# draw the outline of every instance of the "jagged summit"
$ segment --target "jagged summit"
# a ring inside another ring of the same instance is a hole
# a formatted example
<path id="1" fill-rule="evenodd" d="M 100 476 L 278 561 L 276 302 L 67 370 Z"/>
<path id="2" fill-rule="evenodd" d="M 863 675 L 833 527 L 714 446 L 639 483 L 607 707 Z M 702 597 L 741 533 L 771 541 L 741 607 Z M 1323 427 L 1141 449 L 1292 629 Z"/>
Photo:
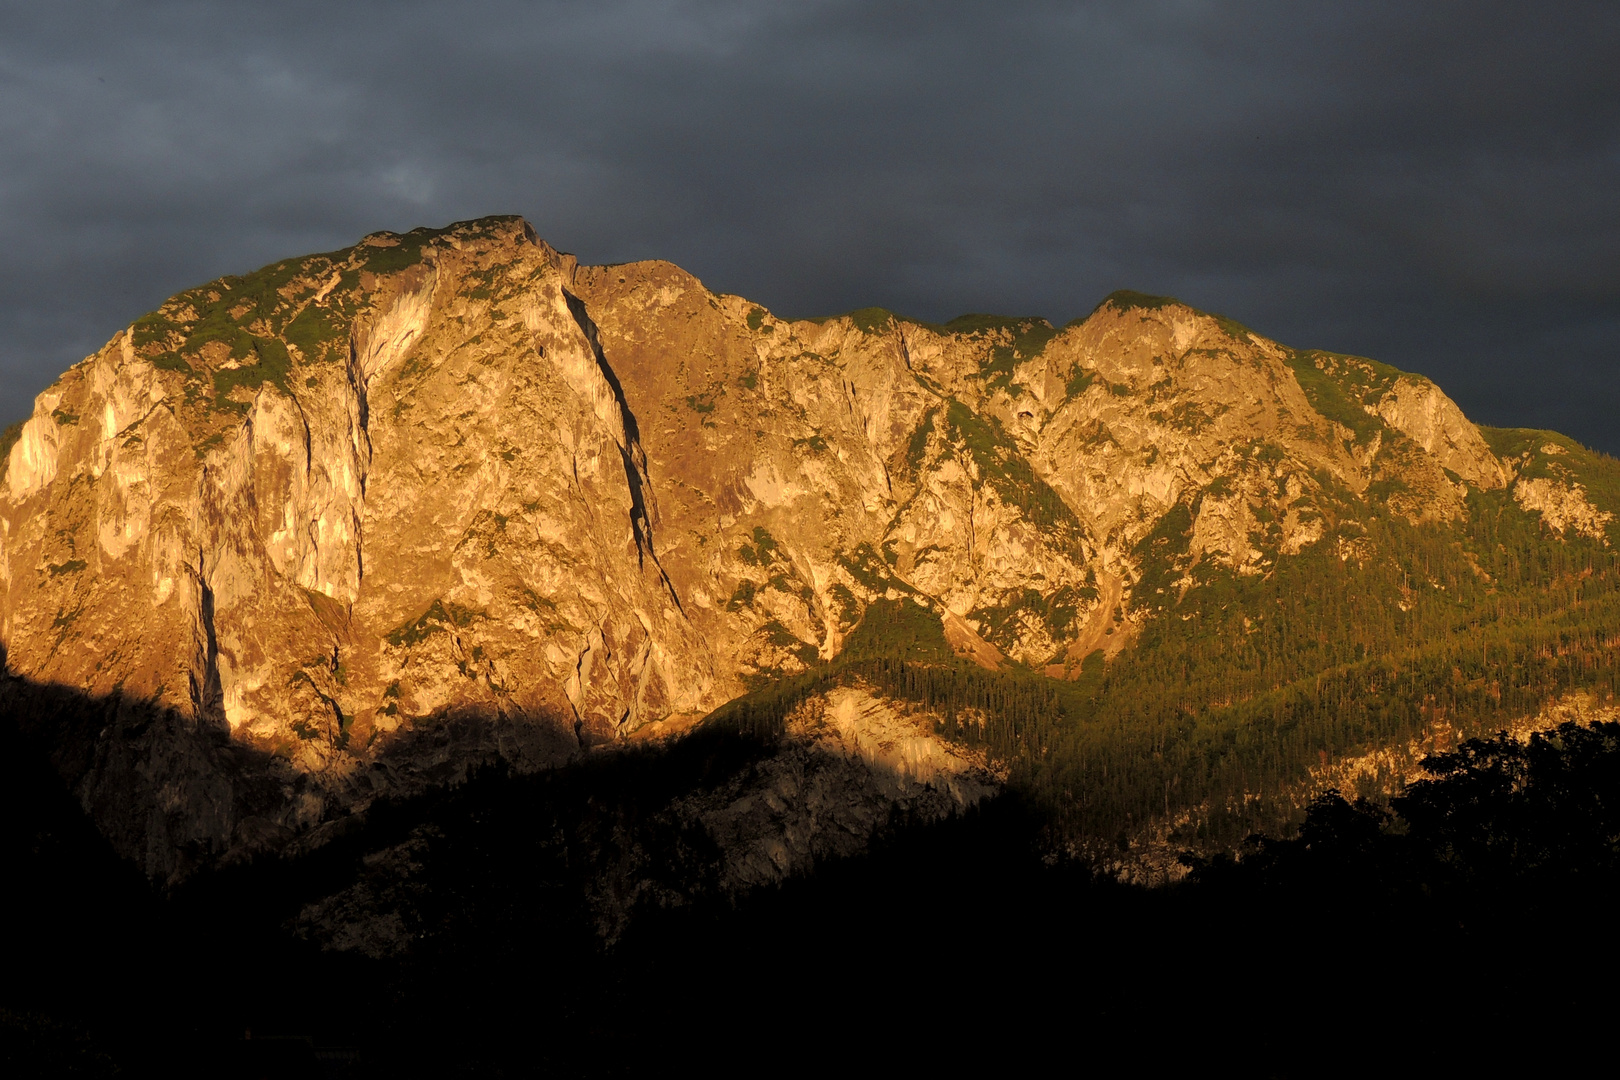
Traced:
<path id="1" fill-rule="evenodd" d="M 679 727 L 748 691 L 834 660 L 874 602 L 902 602 L 928 613 L 957 654 L 986 667 L 1078 679 L 1092 656 L 1119 657 L 1213 582 L 1262 581 L 1307 552 L 1357 566 L 1372 558 L 1370 520 L 1443 530 L 1472 519 L 1483 493 L 1544 521 L 1549 536 L 1608 546 L 1616 512 L 1591 455 L 1570 443 L 1479 431 L 1431 382 L 1361 358 L 1290 349 L 1172 299 L 1118 291 L 1076 323 L 972 314 L 932 327 L 878 309 L 790 322 L 662 261 L 588 267 L 546 245 L 520 217 L 498 217 L 366 238 L 350 249 L 289 260 L 183 292 L 117 335 L 42 394 L 7 459 L 0 504 L 6 661 L 13 675 L 114 700 L 117 715 L 74 778 L 86 801 L 123 820 L 123 848 L 165 872 L 186 843 L 219 850 L 295 833 L 378 794 L 447 780 L 496 755 L 527 769 L 555 763 L 653 724 Z M 260 780 L 245 782 L 142 725 L 150 710 L 264 755 Z"/>

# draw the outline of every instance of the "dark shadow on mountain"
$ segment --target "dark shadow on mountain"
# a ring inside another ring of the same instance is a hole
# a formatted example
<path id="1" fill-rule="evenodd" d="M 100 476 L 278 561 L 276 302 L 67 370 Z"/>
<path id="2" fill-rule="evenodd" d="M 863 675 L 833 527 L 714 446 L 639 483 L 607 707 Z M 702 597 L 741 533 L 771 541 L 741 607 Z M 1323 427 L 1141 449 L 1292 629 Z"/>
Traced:
<path id="1" fill-rule="evenodd" d="M 407 796 L 461 783 L 476 770 L 498 764 L 523 772 L 553 767 L 580 756 L 581 740 L 564 720 L 538 716 L 510 717 L 492 710 L 450 709 L 388 736 L 363 767 L 342 775 L 338 791 L 284 758 L 233 738 L 226 727 L 120 693 L 96 697 L 70 687 L 33 681 L 5 671 L 0 677 L 0 710 L 11 716 L 15 735 L 44 757 L 114 849 L 155 881 L 171 887 L 221 860 L 234 861 L 297 844 L 311 848 L 351 826 L 349 809 L 379 798 Z"/>
<path id="2" fill-rule="evenodd" d="M 72 688 L 26 680 L 6 671 L 0 677 L 0 707 L 10 719 L 15 736 L 45 758 L 117 853 L 160 882 L 178 880 L 228 851 L 241 822 L 274 814 L 302 791 L 308 780 L 283 760 L 233 740 L 227 731 L 146 701 L 118 693 L 97 698 Z"/>
<path id="3" fill-rule="evenodd" d="M 1611 915 L 1620 887 L 1620 726 L 1561 731 L 1525 744 L 1486 739 L 1434 760 L 1437 778 L 1384 810 L 1331 796 L 1317 801 L 1296 839 L 1251 841 L 1240 858 L 1197 861 L 1188 882 L 1152 891 L 1118 885 L 1051 856 L 1040 806 L 1010 793 L 939 824 L 891 820 L 863 855 L 821 862 L 811 874 L 739 896 L 717 888 L 712 840 L 671 826 L 670 803 L 730 783 L 770 759 L 773 743 L 741 731 L 711 730 L 666 747 L 590 756 L 567 767 L 525 774 L 493 763 L 454 786 L 376 803 L 317 848 L 299 844 L 199 872 L 161 893 L 93 827 L 41 746 L 26 736 L 50 718 L 18 716 L 13 705 L 0 723 L 0 854 L 6 866 L 0 1028 L 12 1074 L 319 1075 L 459 1076 L 626 1075 L 681 1068 L 723 1074 L 840 1069 L 995 1070 L 1032 1065 L 1167 1070 L 1229 1065 L 1265 1075 L 1321 1075 L 1380 1068 L 1553 1067 L 1600 1042 L 1617 1001 L 1612 979 L 1620 938 Z M 636 882 L 635 918 L 611 941 L 601 933 L 601 893 L 610 882 Z M 371 954 L 343 928 L 394 919 L 400 934 Z"/>

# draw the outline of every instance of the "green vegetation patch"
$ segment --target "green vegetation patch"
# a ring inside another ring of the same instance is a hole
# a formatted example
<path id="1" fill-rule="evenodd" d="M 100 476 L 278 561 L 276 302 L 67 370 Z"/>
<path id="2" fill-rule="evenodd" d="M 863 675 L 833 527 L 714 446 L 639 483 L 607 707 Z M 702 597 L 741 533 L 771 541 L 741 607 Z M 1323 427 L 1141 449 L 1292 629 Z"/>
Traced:
<path id="1" fill-rule="evenodd" d="M 1231 338 L 1239 342 L 1246 341 L 1254 333 L 1249 327 L 1226 316 L 1216 313 L 1198 312 L 1214 319 L 1219 327 Z"/>
<path id="2" fill-rule="evenodd" d="M 399 240 L 395 245 L 381 245 L 363 244 L 356 249 L 361 269 L 374 274 L 383 275 L 400 272 L 419 264 L 422 260 L 427 242 L 444 232 L 444 230 L 419 229 L 403 235 L 387 233 L 380 235 Z"/>
<path id="3" fill-rule="evenodd" d="M 1065 384 L 1066 397 L 1071 399 L 1082 395 L 1093 383 L 1096 379 L 1095 372 L 1076 364 Z"/>
<path id="4" fill-rule="evenodd" d="M 461 295 L 465 298 L 471 300 L 488 301 L 493 299 L 504 267 L 493 266 L 488 268 L 471 270 L 467 275 L 467 280 L 473 283 L 470 287 L 463 290 Z"/>
<path id="5" fill-rule="evenodd" d="M 1213 422 L 1213 417 L 1204 407 L 1194 401 L 1178 400 L 1169 411 L 1157 410 L 1149 414 L 1150 419 L 1181 431 L 1196 434 Z"/>
<path id="6" fill-rule="evenodd" d="M 419 264 L 430 246 L 443 237 L 453 233 L 464 242 L 495 238 L 501 228 L 522 220 L 512 215 L 497 215 L 488 217 L 456 222 L 441 228 L 420 227 L 403 234 L 384 232 L 373 234 L 367 240 L 393 240 L 392 245 L 379 245 L 364 242 L 353 250 L 359 262 L 359 269 L 379 275 L 401 272 Z"/>
<path id="7" fill-rule="evenodd" d="M 981 480 L 990 484 L 1006 504 L 1016 506 L 1038 527 L 1045 531 L 1062 530 L 1075 540 L 1084 531 L 1077 517 L 1056 491 L 1037 475 L 995 417 L 982 418 L 958 400 L 950 399 L 943 418 L 946 436 L 959 442 L 976 464 Z"/>
<path id="8" fill-rule="evenodd" d="M 1077 587 L 1064 586 L 1047 595 L 1033 588 L 1027 588 L 1002 604 L 977 608 L 971 614 L 981 625 L 980 636 L 1006 653 L 1012 652 L 1021 637 L 1024 624 L 1032 621 L 1042 623 L 1051 639 L 1062 641 L 1069 637 L 1074 630 L 1081 602 L 1096 599 L 1097 591 L 1093 585 Z"/>
<path id="9" fill-rule="evenodd" d="M 929 409 L 925 414 L 922 421 L 908 439 L 904 460 L 907 474 L 912 477 L 916 477 L 925 458 L 929 441 L 935 430 L 935 419 L 939 411 L 937 406 Z"/>
<path id="10" fill-rule="evenodd" d="M 952 654 L 937 614 L 906 599 L 873 603 L 839 656 L 830 662 L 816 663 L 803 673 L 769 682 L 714 711 L 703 723 L 704 729 L 741 733 L 768 740 L 781 737 L 787 715 L 808 697 L 840 686 L 863 685 L 886 697 L 916 703 L 936 713 L 935 731 L 944 737 L 984 750 L 991 759 L 1009 765 L 1019 786 L 1032 774 L 1028 763 L 1046 758 L 1063 731 L 1085 721 L 1094 709 L 1101 675 L 1101 655 L 1084 663 L 1081 680 L 1066 683 L 1015 668 L 991 672 Z"/>
<path id="11" fill-rule="evenodd" d="M 1356 445 L 1369 444 L 1375 436 L 1387 429 L 1382 420 L 1367 411 L 1366 406 L 1374 406 L 1401 375 L 1397 369 L 1371 360 L 1314 350 L 1290 352 L 1287 361 L 1312 408 L 1324 417 L 1352 431 Z"/>
<path id="12" fill-rule="evenodd" d="M 330 279 L 348 253 L 340 252 L 278 262 L 247 275 L 226 277 L 176 295 L 161 309 L 134 322 L 132 345 L 157 368 L 212 382 L 213 406 L 241 411 L 246 403 L 230 399 L 233 390 L 256 390 L 268 381 L 287 393 L 293 362 L 286 343 L 291 342 L 306 360 L 330 360 L 342 355 L 341 342 L 346 342 L 349 324 L 358 309 L 352 291 L 357 282 L 352 271 L 343 274 L 343 288 L 334 290 L 322 307 L 311 300 L 322 278 Z M 210 377 L 203 356 L 205 348 L 216 343 L 224 346 L 222 360 L 232 366 L 217 368 Z M 201 398 L 195 387 L 187 385 L 187 402 Z"/>
<path id="13" fill-rule="evenodd" d="M 420 644 L 436 634 L 452 628 L 463 628 L 469 626 L 479 614 L 475 611 L 436 598 L 421 616 L 400 625 L 386 635 L 385 640 L 394 647 L 407 648 Z"/>
<path id="14" fill-rule="evenodd" d="M 216 371 L 213 377 L 216 406 L 246 409 L 247 403 L 230 400 L 229 394 L 238 389 L 256 390 L 268 381 L 284 392 L 289 392 L 288 377 L 292 368 L 292 361 L 285 345 L 277 339 L 254 338 L 249 344 L 254 363 L 234 368 L 227 368 Z"/>
<path id="15" fill-rule="evenodd" d="M 771 647 L 794 657 L 798 662 L 807 666 L 816 663 L 819 658 L 819 651 L 815 645 L 802 641 L 790 631 L 779 621 L 773 618 L 768 620 L 755 634 Z"/>
<path id="16" fill-rule="evenodd" d="M 158 369 L 176 371 L 188 375 L 194 374 L 191 365 L 177 352 L 168 351 L 156 354 L 150 358 L 150 362 Z"/>
<path id="17" fill-rule="evenodd" d="M 877 307 L 866 307 L 851 312 L 847 315 L 855 328 L 865 334 L 874 335 L 887 332 L 892 328 L 897 318 L 894 313 L 886 309 Z"/>
<path id="18" fill-rule="evenodd" d="M 287 325 L 283 333 L 284 341 L 297 348 L 304 359 L 311 362 L 330 362 L 342 359 L 345 350 L 341 347 L 347 343 L 350 321 L 340 308 L 310 302 Z"/>
<path id="19" fill-rule="evenodd" d="M 841 632 L 846 631 L 855 623 L 860 614 L 859 601 L 851 590 L 841 582 L 834 582 L 827 590 L 828 605 L 835 617 Z"/>
<path id="20" fill-rule="evenodd" d="M 769 566 L 774 561 L 777 543 L 768 530 L 761 526 L 755 526 L 752 531 L 751 542 L 745 539 L 738 549 L 738 556 L 745 563 L 752 566 Z"/>
<path id="21" fill-rule="evenodd" d="M 923 662 L 953 662 L 955 657 L 944 635 L 940 615 L 928 608 L 909 599 L 878 599 L 868 606 L 855 629 L 845 642 L 841 656 L 850 660 L 900 657 Z"/>
<path id="22" fill-rule="evenodd" d="M 155 311 L 141 317 L 132 324 L 132 346 L 137 350 L 143 350 L 151 347 L 166 348 L 170 347 L 175 336 L 184 338 L 186 330 L 185 325 L 170 318 L 161 311 Z"/>
<path id="23" fill-rule="evenodd" d="M 1163 606 L 1165 596 L 1178 578 L 1190 546 L 1193 521 L 1192 511 L 1186 503 L 1179 503 L 1158 520 L 1148 535 L 1139 542 L 1134 552 L 1142 576 L 1133 590 L 1133 601 L 1139 605 Z"/>
<path id="24" fill-rule="evenodd" d="M 137 319 L 132 327 L 132 345 L 158 369 L 180 372 L 188 377 L 186 401 L 194 404 L 202 401 L 211 380 L 213 407 L 241 411 L 246 403 L 230 398 L 234 391 L 258 389 L 267 382 L 290 394 L 289 376 L 295 363 L 288 345 L 304 363 L 328 363 L 346 360 L 349 331 L 367 302 L 360 288 L 361 273 L 383 275 L 401 272 L 419 264 L 433 243 L 454 230 L 464 241 L 491 237 L 514 219 L 492 218 L 454 224 L 442 229 L 417 229 L 404 234 L 378 233 L 352 248 L 277 262 L 246 275 L 225 277 L 178 294 L 157 311 Z M 210 372 L 202 357 L 205 348 L 216 343 L 224 346 L 223 360 L 232 365 Z"/>
<path id="25" fill-rule="evenodd" d="M 894 576 L 887 561 L 869 542 L 862 542 L 848 552 L 837 556 L 838 564 L 861 586 L 872 593 L 883 594 L 891 588 L 907 593 L 915 592 L 909 585 Z"/>
<path id="26" fill-rule="evenodd" d="M 1177 571 L 1187 549 L 1194 508 L 1183 504 L 1163 519 L 1135 553 L 1143 567 L 1135 644 L 1107 664 L 1093 652 L 1072 684 L 1013 668 L 993 673 L 948 656 L 935 614 L 912 604 L 874 603 L 852 633 L 843 655 L 718 709 L 710 721 L 769 735 L 794 703 L 835 686 L 859 684 L 934 711 L 940 735 L 980 747 L 1009 770 L 1013 787 L 1045 809 L 1056 835 L 1088 844 L 1135 836 L 1153 821 L 1172 821 L 1170 844 L 1207 851 L 1235 844 L 1254 832 L 1284 832 L 1302 817 L 1298 794 L 1320 764 L 1423 738 L 1440 719 L 1466 735 L 1494 731 L 1575 689 L 1612 702 L 1620 690 L 1620 549 L 1579 535 L 1552 540 L 1507 491 L 1469 491 L 1467 517 L 1452 524 L 1417 526 L 1326 482 L 1315 494 L 1329 537 L 1255 575 L 1240 575 L 1211 560 Z M 1541 432 L 1486 430 L 1496 452 L 1574 475 L 1593 488 L 1620 480 L 1620 463 Z M 862 586 L 880 594 L 892 579 L 878 552 L 866 546 L 842 560 Z M 1006 620 L 1030 617 L 1042 602 L 1027 595 L 1004 604 Z M 1364 554 L 1342 561 L 1334 536 L 1353 540 Z M 1046 598 L 1047 607 L 1079 607 L 1079 595 Z M 1193 579 L 1180 599 L 1170 587 L 1183 572 Z"/>
<path id="27" fill-rule="evenodd" d="M 1044 324 L 1050 329 L 1045 319 L 1036 316 L 1012 317 L 983 313 L 966 313 L 931 328 L 941 333 L 952 335 L 970 335 L 984 333 L 993 333 L 1005 330 L 1018 333 L 1024 330 L 1028 324 Z"/>
<path id="28" fill-rule="evenodd" d="M 1620 500 L 1620 460 L 1598 451 L 1591 450 L 1570 437 L 1549 430 L 1492 428 L 1482 426 L 1478 429 L 1490 448 L 1499 457 L 1517 462 L 1517 475 L 1528 478 L 1549 478 L 1582 483 L 1602 508 L 1613 509 Z"/>
<path id="29" fill-rule="evenodd" d="M 751 607 L 758 590 L 757 584 L 750 580 L 745 579 L 740 582 L 726 606 L 727 612 L 737 612 Z"/>
<path id="30" fill-rule="evenodd" d="M 1059 332 L 1043 319 L 1010 320 L 1014 324 L 1006 328 L 1012 335 L 1011 343 L 997 344 L 991 348 L 989 358 L 981 369 L 981 375 L 986 378 L 991 389 L 1003 389 L 1010 388 L 1014 371 L 1018 363 L 1035 358 Z"/>

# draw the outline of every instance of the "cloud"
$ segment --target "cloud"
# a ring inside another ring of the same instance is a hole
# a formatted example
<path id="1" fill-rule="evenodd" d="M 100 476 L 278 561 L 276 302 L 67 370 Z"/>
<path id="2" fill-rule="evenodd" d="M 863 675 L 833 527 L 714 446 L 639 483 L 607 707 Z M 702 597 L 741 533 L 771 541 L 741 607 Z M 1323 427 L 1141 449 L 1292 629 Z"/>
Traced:
<path id="1" fill-rule="evenodd" d="M 1292 343 L 1363 353 L 1433 376 L 1478 420 L 1555 426 L 1603 448 L 1620 451 L 1620 200 L 1620 12 L 1611 5 L 1166 3 L 424 3 L 276 4 L 110 3 L 0 7 L 0 409 L 13 416 L 63 368 L 178 289 L 288 255 L 346 245 L 367 232 L 504 212 L 524 213 L 549 240 L 591 262 L 661 257 L 787 314 L 820 314 L 874 303 L 935 320 L 973 309 L 1076 317 L 1115 287 L 1170 293 Z"/>

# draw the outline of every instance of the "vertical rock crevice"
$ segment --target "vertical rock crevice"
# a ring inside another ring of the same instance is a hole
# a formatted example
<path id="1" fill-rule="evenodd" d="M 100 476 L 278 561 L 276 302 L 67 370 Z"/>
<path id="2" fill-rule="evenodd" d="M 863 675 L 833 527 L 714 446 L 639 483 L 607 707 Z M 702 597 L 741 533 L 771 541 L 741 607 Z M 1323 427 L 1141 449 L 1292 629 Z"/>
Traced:
<path id="1" fill-rule="evenodd" d="M 657 511 L 655 498 L 647 474 L 647 459 L 641 444 L 637 421 L 628 403 L 621 383 L 605 356 L 597 326 L 591 318 L 583 301 L 565 289 L 562 294 L 569 311 L 589 345 L 598 370 L 614 397 L 622 424 L 625 440 L 619 447 L 625 471 L 631 502 L 632 531 L 637 547 L 638 562 L 644 567 L 649 558 L 676 609 L 684 615 L 684 608 L 676 589 L 659 561 L 653 542 L 652 525 Z"/>
<path id="2" fill-rule="evenodd" d="M 199 551 L 196 582 L 198 593 L 197 616 L 200 649 L 199 664 L 192 670 L 190 691 L 194 714 L 199 729 L 228 728 L 223 706 L 223 687 L 218 664 L 219 648 L 215 625 L 216 613 L 215 594 L 209 584 L 203 555 Z"/>

